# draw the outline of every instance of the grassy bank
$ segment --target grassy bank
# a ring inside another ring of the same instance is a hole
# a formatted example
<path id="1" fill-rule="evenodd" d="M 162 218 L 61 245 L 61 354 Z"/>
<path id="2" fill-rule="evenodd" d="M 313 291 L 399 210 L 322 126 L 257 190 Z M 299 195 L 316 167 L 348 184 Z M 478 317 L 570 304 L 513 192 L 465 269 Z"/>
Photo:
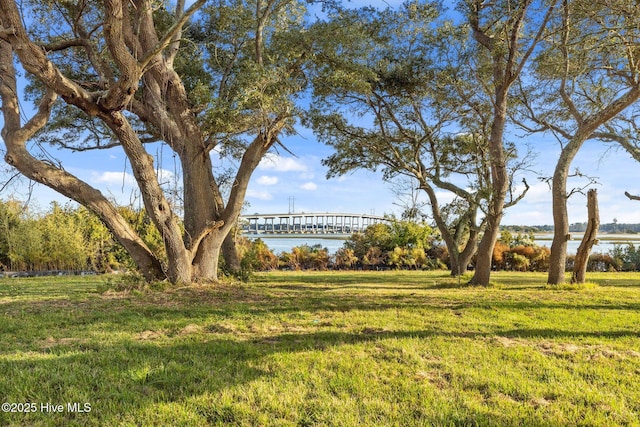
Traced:
<path id="1" fill-rule="evenodd" d="M 493 277 L 496 286 L 486 289 L 463 287 L 442 272 L 289 273 L 260 274 L 253 283 L 212 288 L 195 287 L 145 294 L 99 294 L 96 290 L 103 278 L 0 279 L 0 398 L 22 410 L 18 403 L 35 403 L 35 413 L 0 412 L 0 425 L 472 425 L 640 425 L 640 274 L 591 274 L 588 278 L 599 285 L 578 289 L 551 290 L 544 287 L 544 274 L 496 273 Z"/>

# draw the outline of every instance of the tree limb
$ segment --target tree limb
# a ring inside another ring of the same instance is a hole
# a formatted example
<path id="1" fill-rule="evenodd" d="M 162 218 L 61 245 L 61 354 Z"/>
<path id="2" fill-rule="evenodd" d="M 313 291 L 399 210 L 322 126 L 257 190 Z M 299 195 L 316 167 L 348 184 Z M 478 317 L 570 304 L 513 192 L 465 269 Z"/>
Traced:
<path id="1" fill-rule="evenodd" d="M 630 192 L 625 191 L 625 196 L 626 196 L 631 200 L 640 201 L 640 196 L 636 196 L 629 193 Z"/>
<path id="2" fill-rule="evenodd" d="M 84 41 L 80 39 L 72 39 L 68 40 L 63 40 L 56 42 L 39 45 L 48 52 L 60 51 L 67 49 L 71 47 L 78 47 L 84 45 Z"/>
<path id="3" fill-rule="evenodd" d="M 194 4 L 187 9 L 179 18 L 178 21 L 171 26 L 163 37 L 151 51 L 147 53 L 143 59 L 138 62 L 138 65 L 141 70 L 145 70 L 152 60 L 171 44 L 177 42 L 176 36 L 178 37 L 183 27 L 197 10 L 203 6 L 206 0 L 197 0 Z M 169 55 L 174 56 L 173 50 Z"/>

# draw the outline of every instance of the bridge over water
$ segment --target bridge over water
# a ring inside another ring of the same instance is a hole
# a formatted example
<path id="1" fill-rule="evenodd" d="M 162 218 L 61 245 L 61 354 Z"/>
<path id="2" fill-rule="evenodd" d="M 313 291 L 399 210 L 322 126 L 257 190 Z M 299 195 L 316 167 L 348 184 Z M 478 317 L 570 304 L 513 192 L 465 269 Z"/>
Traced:
<path id="1" fill-rule="evenodd" d="M 348 234 L 363 230 L 370 225 L 381 223 L 390 223 L 391 221 L 387 218 L 379 216 L 363 214 L 335 213 L 285 213 L 281 214 L 258 214 L 241 216 L 240 220 L 243 232 L 250 234 Z"/>

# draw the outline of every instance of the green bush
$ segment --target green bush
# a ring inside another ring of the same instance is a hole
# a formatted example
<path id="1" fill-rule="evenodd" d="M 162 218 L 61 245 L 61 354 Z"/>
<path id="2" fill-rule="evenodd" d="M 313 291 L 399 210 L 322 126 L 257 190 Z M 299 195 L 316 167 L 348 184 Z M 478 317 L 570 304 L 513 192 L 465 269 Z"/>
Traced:
<path id="1" fill-rule="evenodd" d="M 435 247 L 436 234 L 432 228 L 424 223 L 417 223 L 410 221 L 394 221 L 389 224 L 383 223 L 371 225 L 361 232 L 354 233 L 345 243 L 343 248 L 350 251 L 357 260 L 357 263 L 369 268 L 374 268 L 387 265 L 397 268 L 423 268 L 441 264 L 437 260 L 429 258 L 428 253 Z M 342 259 L 343 253 L 340 253 L 340 262 L 336 257 L 336 265 L 342 265 Z"/>
<path id="2" fill-rule="evenodd" d="M 634 244 L 630 243 L 626 245 L 614 245 L 614 248 L 611 252 L 611 256 L 616 266 L 618 266 L 620 271 L 640 271 L 640 244 L 637 248 Z"/>

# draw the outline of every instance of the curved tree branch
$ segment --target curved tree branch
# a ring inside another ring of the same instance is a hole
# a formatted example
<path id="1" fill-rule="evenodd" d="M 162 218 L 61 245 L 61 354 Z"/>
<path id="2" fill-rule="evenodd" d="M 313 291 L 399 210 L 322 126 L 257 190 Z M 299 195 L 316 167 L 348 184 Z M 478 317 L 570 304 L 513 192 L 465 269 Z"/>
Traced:
<path id="1" fill-rule="evenodd" d="M 630 200 L 639 201 L 640 201 L 640 196 L 636 196 L 629 193 L 630 192 L 625 191 L 624 195 L 630 199 Z"/>

